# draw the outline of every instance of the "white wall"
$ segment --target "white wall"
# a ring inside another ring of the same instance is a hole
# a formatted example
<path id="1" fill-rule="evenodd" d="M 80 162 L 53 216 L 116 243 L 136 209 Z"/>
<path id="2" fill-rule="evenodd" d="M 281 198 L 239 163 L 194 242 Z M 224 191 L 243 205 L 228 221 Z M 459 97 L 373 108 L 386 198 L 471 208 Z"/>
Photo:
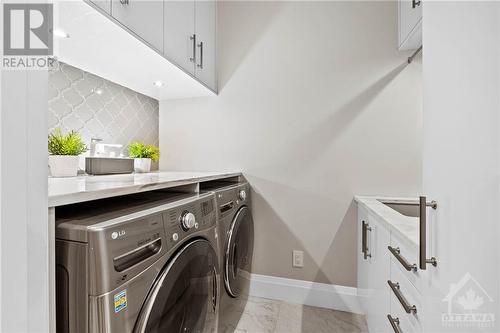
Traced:
<path id="1" fill-rule="evenodd" d="M 424 62 L 423 70 L 424 108 L 423 189 L 429 198 L 438 202 L 438 210 L 433 213 L 428 235 L 428 256 L 436 256 L 438 263 L 436 269 L 430 266 L 427 272 L 431 288 L 425 295 L 429 316 L 425 331 L 432 332 L 455 331 L 499 331 L 498 303 L 500 299 L 499 288 L 499 248 L 500 196 L 499 192 L 500 120 L 499 114 L 500 78 L 500 4 L 496 1 L 487 2 L 479 1 L 447 2 L 424 2 L 423 22 Z M 440 316 L 447 311 L 447 302 L 442 302 L 453 284 L 458 283 L 467 273 L 471 274 L 485 291 L 487 296 L 473 282 L 456 292 L 452 312 L 457 313 L 496 313 L 495 327 L 479 327 L 488 323 L 474 323 L 464 329 L 465 323 L 453 323 L 444 330 Z M 471 290 L 484 301 L 478 308 L 465 310 L 455 302 Z"/>
<path id="2" fill-rule="evenodd" d="M 254 269 L 255 273 L 351 286 L 356 285 L 356 209 L 352 202 L 353 194 L 418 195 L 421 189 L 421 93 L 421 64 L 419 59 L 407 67 L 406 60 L 408 54 L 397 51 L 396 2 L 224 2 L 219 2 L 218 23 L 220 94 L 215 97 L 160 102 L 160 143 L 162 154 L 160 168 L 171 170 L 242 170 L 253 187 L 253 204 L 256 233 Z M 292 248 L 305 250 L 305 267 L 300 269 L 291 268 Z"/>
<path id="3" fill-rule="evenodd" d="M 49 332 L 49 291 L 48 251 L 47 174 L 47 71 L 2 70 L 0 76 L 0 154 L 0 259 L 1 267 L 0 290 L 0 332 Z M 0 48 L 3 47 L 3 27 L 0 23 Z M 0 17 L 3 17 L 2 6 L 0 6 Z"/>

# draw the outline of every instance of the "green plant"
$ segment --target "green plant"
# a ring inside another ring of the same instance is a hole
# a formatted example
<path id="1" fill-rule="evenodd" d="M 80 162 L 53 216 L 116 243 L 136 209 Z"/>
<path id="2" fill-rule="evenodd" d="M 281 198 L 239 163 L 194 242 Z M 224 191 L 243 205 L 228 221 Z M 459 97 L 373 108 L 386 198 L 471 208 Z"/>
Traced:
<path id="1" fill-rule="evenodd" d="M 149 158 L 154 161 L 158 161 L 160 156 L 160 153 L 159 148 L 153 145 L 148 145 L 138 142 L 134 142 L 132 143 L 131 143 L 128 150 L 129 150 L 129 156 L 133 158 Z"/>
<path id="2" fill-rule="evenodd" d="M 48 150 L 51 155 L 78 155 L 86 151 L 87 149 L 86 145 L 82 141 L 80 136 L 76 131 L 71 131 L 64 136 L 59 128 L 57 128 L 49 135 L 48 140 Z"/>

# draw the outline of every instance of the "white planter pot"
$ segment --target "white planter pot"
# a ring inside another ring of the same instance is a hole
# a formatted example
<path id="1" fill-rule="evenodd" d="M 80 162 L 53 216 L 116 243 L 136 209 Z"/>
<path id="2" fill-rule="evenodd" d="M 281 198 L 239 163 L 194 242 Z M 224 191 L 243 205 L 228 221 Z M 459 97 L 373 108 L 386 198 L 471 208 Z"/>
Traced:
<path id="1" fill-rule="evenodd" d="M 63 155 L 49 155 L 48 163 L 49 167 L 49 172 L 52 177 L 72 177 L 77 176 L 79 161 L 79 156 Z"/>
<path id="2" fill-rule="evenodd" d="M 136 173 L 145 173 L 150 172 L 151 168 L 151 159 L 149 158 L 135 158 L 134 161 L 134 169 Z"/>

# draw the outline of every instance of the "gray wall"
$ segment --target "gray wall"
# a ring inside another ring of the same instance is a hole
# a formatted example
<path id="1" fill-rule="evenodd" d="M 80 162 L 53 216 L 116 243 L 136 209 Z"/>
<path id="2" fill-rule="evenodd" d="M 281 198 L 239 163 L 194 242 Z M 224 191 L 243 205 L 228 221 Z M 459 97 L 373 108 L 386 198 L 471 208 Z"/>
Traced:
<path id="1" fill-rule="evenodd" d="M 417 195 L 421 189 L 422 95 L 420 59 L 408 66 L 405 61 L 408 54 L 397 50 L 397 3 L 391 2 L 219 2 L 219 44 L 220 96 L 160 102 L 160 147 L 164 152 L 160 168 L 175 170 L 242 170 L 252 185 L 256 234 L 254 266 L 255 273 L 351 286 L 356 286 L 356 208 L 352 201 L 354 194 Z M 305 250 L 305 268 L 292 268 L 292 249 Z"/>
<path id="2" fill-rule="evenodd" d="M 48 116 L 49 128 L 49 133 L 55 128 L 60 127 L 63 131 L 76 130 L 80 133 L 85 143 L 89 144 L 91 138 L 100 138 L 109 143 L 124 144 L 124 154 L 127 155 L 126 147 L 133 141 L 137 140 L 150 144 L 158 145 L 158 101 L 95 75 L 61 62 L 59 66 L 55 66 L 49 73 L 49 112 Z"/>

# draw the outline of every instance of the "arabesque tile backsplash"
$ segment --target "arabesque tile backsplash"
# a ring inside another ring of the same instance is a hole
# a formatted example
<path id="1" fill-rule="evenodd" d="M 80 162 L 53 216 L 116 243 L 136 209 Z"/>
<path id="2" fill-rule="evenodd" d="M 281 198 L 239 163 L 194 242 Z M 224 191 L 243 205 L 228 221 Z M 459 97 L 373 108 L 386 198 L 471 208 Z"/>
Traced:
<path id="1" fill-rule="evenodd" d="M 54 128 L 59 128 L 64 132 L 74 130 L 80 133 L 85 143 L 89 146 L 91 138 L 100 138 L 106 143 L 118 143 L 124 146 L 123 154 L 127 156 L 127 146 L 133 141 L 140 141 L 150 144 L 158 145 L 159 103 L 154 99 L 62 62 L 58 62 L 49 73 L 49 134 Z"/>

